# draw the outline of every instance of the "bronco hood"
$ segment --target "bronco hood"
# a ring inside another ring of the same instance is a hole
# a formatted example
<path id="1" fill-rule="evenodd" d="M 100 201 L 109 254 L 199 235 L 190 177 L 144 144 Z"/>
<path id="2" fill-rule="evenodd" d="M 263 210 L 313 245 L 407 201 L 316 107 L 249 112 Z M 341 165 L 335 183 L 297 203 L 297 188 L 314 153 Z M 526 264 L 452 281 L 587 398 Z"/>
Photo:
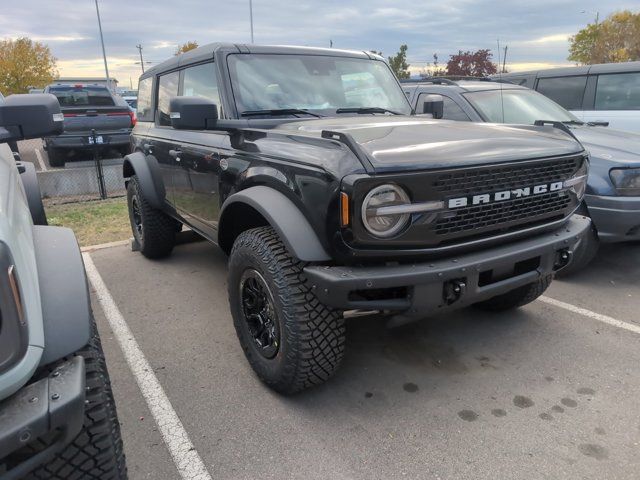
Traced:
<path id="1" fill-rule="evenodd" d="M 321 136 L 323 131 L 349 134 L 366 155 L 376 173 L 487 164 L 574 154 L 584 151 L 582 145 L 569 135 L 552 127 L 531 127 L 437 120 L 421 117 L 397 116 L 367 116 L 359 115 L 285 123 L 275 130 L 296 131 L 301 134 Z"/>

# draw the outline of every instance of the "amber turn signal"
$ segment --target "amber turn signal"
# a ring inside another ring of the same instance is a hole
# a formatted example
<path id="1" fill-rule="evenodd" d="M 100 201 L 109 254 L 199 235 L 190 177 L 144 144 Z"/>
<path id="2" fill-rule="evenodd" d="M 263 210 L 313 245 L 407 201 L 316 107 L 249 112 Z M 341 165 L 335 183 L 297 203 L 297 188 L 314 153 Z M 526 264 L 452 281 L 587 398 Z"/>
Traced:
<path id="1" fill-rule="evenodd" d="M 349 199 L 349 195 L 344 192 L 341 192 L 340 200 L 341 210 L 341 226 L 344 227 L 349 225 L 350 223 Z"/>

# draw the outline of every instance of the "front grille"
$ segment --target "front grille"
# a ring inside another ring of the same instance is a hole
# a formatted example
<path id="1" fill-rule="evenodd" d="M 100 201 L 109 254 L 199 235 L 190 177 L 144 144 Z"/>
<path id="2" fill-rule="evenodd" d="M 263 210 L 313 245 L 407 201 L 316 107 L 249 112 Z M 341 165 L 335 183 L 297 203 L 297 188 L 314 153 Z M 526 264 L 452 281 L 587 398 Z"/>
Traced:
<path id="1" fill-rule="evenodd" d="M 440 245 L 466 239 L 483 237 L 530 227 L 561 219 L 570 213 L 576 206 L 575 196 L 563 190 L 500 201 L 495 201 L 453 209 L 441 214 L 433 224 L 432 232 Z M 509 165 L 451 170 L 437 174 L 432 180 L 431 187 L 444 199 L 462 197 L 506 191 L 538 185 L 546 185 L 571 178 L 581 167 L 584 160 L 583 155 L 538 161 L 513 163 Z"/>
<path id="2" fill-rule="evenodd" d="M 440 219 L 436 222 L 435 229 L 437 235 L 446 235 L 466 231 L 470 231 L 513 222 L 525 221 L 530 225 L 536 223 L 541 219 L 548 219 L 549 215 L 555 213 L 562 217 L 562 213 L 571 203 L 570 197 L 563 192 L 553 192 L 532 197 L 527 197 L 490 204 L 483 204 L 455 210 L 455 215 Z"/>
<path id="3" fill-rule="evenodd" d="M 536 185 L 569 178 L 577 171 L 583 161 L 581 156 L 576 157 L 541 161 L 534 164 L 513 164 L 505 166 L 479 169 L 462 169 L 441 174 L 436 177 L 433 184 L 434 189 L 444 195 L 459 195 L 485 193 L 524 186 Z"/>

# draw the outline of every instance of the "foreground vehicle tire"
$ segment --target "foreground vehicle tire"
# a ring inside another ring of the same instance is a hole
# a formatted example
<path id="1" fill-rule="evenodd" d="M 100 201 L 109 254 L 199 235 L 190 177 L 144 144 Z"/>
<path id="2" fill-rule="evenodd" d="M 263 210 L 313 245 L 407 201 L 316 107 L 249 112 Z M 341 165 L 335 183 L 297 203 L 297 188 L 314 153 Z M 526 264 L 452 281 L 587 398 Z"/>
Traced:
<path id="1" fill-rule="evenodd" d="M 592 227 L 587 235 L 583 237 L 582 241 L 578 247 L 573 253 L 573 257 L 569 265 L 565 268 L 559 271 L 556 275 L 557 278 L 564 278 L 570 276 L 583 269 L 595 258 L 599 248 L 599 241 L 597 233 L 593 227 Z"/>
<path id="2" fill-rule="evenodd" d="M 107 368 L 97 329 L 92 318 L 92 336 L 88 345 L 73 355 L 81 355 L 85 359 L 86 379 L 86 401 L 83 427 L 75 439 L 51 460 L 25 477 L 31 480 L 41 479 L 62 480 L 99 479 L 122 480 L 128 478 L 119 423 Z M 12 454 L 10 460 L 19 463 L 23 459 L 29 458 L 47 447 L 52 439 L 44 438 Z M 56 363 L 42 373 L 48 374 L 55 369 Z"/>
<path id="3" fill-rule="evenodd" d="M 129 216 L 133 234 L 141 252 L 145 257 L 153 259 L 164 257 L 170 254 L 175 244 L 175 236 L 178 222 L 160 210 L 154 208 L 147 202 L 142 193 L 137 177 L 133 176 L 129 181 L 127 187 L 127 195 Z"/>
<path id="4" fill-rule="evenodd" d="M 534 283 L 522 286 L 506 293 L 473 305 L 483 310 L 494 311 L 504 311 L 520 307 L 532 302 L 544 293 L 552 281 L 552 275 L 548 275 Z"/>
<path id="5" fill-rule="evenodd" d="M 59 167 L 64 167 L 65 163 L 66 163 L 64 153 L 60 149 L 50 146 L 47 148 L 47 152 L 50 166 L 58 168 Z"/>
<path id="6" fill-rule="evenodd" d="M 230 255 L 228 281 L 230 308 L 240 343 L 250 364 L 260 379 L 270 387 L 280 393 L 291 394 L 326 381 L 340 365 L 345 349 L 345 322 L 341 312 L 329 308 L 320 303 L 307 283 L 303 270 L 304 264 L 291 256 L 283 243 L 271 227 L 261 227 L 246 231 L 239 235 L 234 244 Z"/>

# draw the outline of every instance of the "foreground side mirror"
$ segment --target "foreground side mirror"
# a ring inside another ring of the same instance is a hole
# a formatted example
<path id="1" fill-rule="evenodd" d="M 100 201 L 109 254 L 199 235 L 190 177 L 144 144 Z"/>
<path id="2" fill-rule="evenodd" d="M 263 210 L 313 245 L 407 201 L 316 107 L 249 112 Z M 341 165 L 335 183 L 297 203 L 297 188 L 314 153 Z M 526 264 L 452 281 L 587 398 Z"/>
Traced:
<path id="1" fill-rule="evenodd" d="M 13 94 L 0 101 L 0 142 L 6 142 L 58 135 L 63 132 L 63 122 L 64 118 L 61 112 L 59 103 L 56 97 L 50 94 Z"/>
<path id="2" fill-rule="evenodd" d="M 434 119 L 442 119 L 443 117 L 444 104 L 443 97 L 440 95 L 433 94 L 427 96 L 423 104 L 423 113 L 427 114 L 431 114 Z"/>
<path id="3" fill-rule="evenodd" d="M 200 97 L 172 97 L 170 100 L 170 117 L 172 128 L 179 129 L 202 130 L 209 128 L 213 128 L 218 118 L 218 109 L 216 104 L 212 101 L 206 98 Z"/>

